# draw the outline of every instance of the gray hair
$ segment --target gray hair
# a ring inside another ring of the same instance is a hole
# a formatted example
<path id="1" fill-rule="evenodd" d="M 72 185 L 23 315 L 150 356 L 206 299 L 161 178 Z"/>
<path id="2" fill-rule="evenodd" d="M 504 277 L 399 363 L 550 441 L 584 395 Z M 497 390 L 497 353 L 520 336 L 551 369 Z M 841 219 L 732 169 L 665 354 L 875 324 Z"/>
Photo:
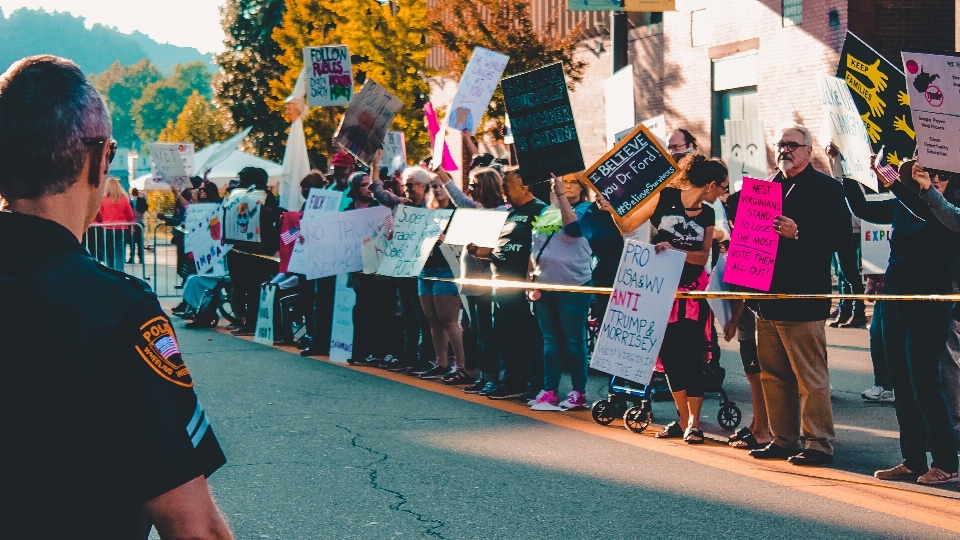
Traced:
<path id="1" fill-rule="evenodd" d="M 780 127 L 777 134 L 782 134 L 791 131 L 795 131 L 800 132 L 803 136 L 804 140 L 804 144 L 811 147 L 813 146 L 813 139 L 811 133 L 808 128 L 802 125 L 798 124 L 787 124 Z"/>
<path id="2" fill-rule="evenodd" d="M 417 184 L 430 184 L 434 178 L 434 174 L 427 170 L 419 166 L 412 166 L 407 168 L 402 172 L 402 177 L 405 183 L 410 182 Z"/>
<path id="3" fill-rule="evenodd" d="M 38 55 L 21 59 L 10 66 L 0 77 L 0 164 L 0 194 L 10 200 L 29 199 L 61 193 L 78 180 L 92 147 L 84 145 L 83 138 L 109 138 L 111 131 L 110 115 L 103 100 L 75 63 L 67 59 L 49 55 Z"/>

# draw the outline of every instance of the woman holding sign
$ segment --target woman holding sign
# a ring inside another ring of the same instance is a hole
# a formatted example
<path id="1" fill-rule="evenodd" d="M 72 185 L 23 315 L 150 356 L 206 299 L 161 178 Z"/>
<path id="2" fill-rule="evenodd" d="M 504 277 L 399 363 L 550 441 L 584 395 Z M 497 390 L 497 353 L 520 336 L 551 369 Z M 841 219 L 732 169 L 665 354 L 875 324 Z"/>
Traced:
<path id="1" fill-rule="evenodd" d="M 720 160 L 710 160 L 696 153 L 680 160 L 681 187 L 667 187 L 647 200 L 630 221 L 631 231 L 650 220 L 657 229 L 653 242 L 658 254 L 669 248 L 688 252 L 681 276 L 679 291 L 704 290 L 708 282 L 705 266 L 709 259 L 715 221 L 714 211 L 707 203 L 712 203 L 728 188 L 727 169 Z M 700 416 L 705 388 L 704 355 L 709 343 L 711 316 L 706 300 L 676 299 L 664 336 L 660 354 L 660 359 L 680 417 L 679 421 L 670 423 L 656 437 L 661 438 L 683 438 L 688 444 L 701 444 L 705 440 L 700 427 Z"/>

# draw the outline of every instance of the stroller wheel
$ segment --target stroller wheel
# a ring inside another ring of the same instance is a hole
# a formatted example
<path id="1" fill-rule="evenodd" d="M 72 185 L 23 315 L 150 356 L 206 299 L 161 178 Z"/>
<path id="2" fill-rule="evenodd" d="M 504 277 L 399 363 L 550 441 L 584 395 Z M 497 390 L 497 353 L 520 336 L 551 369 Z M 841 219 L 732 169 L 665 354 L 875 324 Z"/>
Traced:
<path id="1" fill-rule="evenodd" d="M 606 400 L 599 400 L 592 405 L 591 411 L 593 419 L 599 424 L 604 425 L 609 425 L 618 417 L 615 405 Z"/>
<path id="2" fill-rule="evenodd" d="M 742 418 L 741 410 L 734 403 L 728 403 L 720 407 L 718 412 L 717 419 L 720 426 L 727 430 L 731 431 L 735 429 L 740 425 Z"/>
<path id="3" fill-rule="evenodd" d="M 651 420 L 650 413 L 643 404 L 639 405 L 635 405 L 627 409 L 623 416 L 624 424 L 627 429 L 635 433 L 642 433 L 649 425 Z"/>

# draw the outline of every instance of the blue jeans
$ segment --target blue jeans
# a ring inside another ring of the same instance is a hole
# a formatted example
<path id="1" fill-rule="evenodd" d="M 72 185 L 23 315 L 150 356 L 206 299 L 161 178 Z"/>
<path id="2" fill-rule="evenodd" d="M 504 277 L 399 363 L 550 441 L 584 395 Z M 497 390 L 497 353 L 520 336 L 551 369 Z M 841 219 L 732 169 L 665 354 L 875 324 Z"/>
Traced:
<path id="1" fill-rule="evenodd" d="M 544 344 L 544 390 L 556 391 L 559 385 L 562 367 L 565 359 L 570 369 L 573 390 L 585 393 L 588 369 L 586 334 L 586 322 L 591 298 L 590 294 L 549 291 L 541 291 L 541 296 L 535 305 L 539 325 L 543 334 Z"/>
<path id="2" fill-rule="evenodd" d="M 932 457 L 932 466 L 949 473 L 957 472 L 958 466 L 957 446 L 953 434 L 953 427 L 941 384 L 940 359 L 946 347 L 946 341 L 949 331 L 951 303 L 943 302 L 912 301 L 908 302 L 882 301 L 881 317 L 884 348 L 890 381 L 895 393 L 895 407 L 900 430 L 900 445 L 905 467 L 915 472 L 924 472 L 928 470 L 926 452 L 928 446 Z"/>

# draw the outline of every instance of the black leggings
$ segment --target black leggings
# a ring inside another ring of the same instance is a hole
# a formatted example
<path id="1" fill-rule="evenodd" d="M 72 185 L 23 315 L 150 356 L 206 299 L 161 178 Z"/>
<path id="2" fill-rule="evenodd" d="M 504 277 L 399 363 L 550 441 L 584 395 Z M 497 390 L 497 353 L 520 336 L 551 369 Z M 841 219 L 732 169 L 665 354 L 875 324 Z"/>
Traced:
<path id="1" fill-rule="evenodd" d="M 705 381 L 703 357 L 706 343 L 705 336 L 705 321 L 680 318 L 678 321 L 667 325 L 660 353 L 660 357 L 671 392 L 686 391 L 688 397 L 698 398 L 704 396 L 705 386 Z M 701 306 L 701 311 L 707 308 Z"/>

